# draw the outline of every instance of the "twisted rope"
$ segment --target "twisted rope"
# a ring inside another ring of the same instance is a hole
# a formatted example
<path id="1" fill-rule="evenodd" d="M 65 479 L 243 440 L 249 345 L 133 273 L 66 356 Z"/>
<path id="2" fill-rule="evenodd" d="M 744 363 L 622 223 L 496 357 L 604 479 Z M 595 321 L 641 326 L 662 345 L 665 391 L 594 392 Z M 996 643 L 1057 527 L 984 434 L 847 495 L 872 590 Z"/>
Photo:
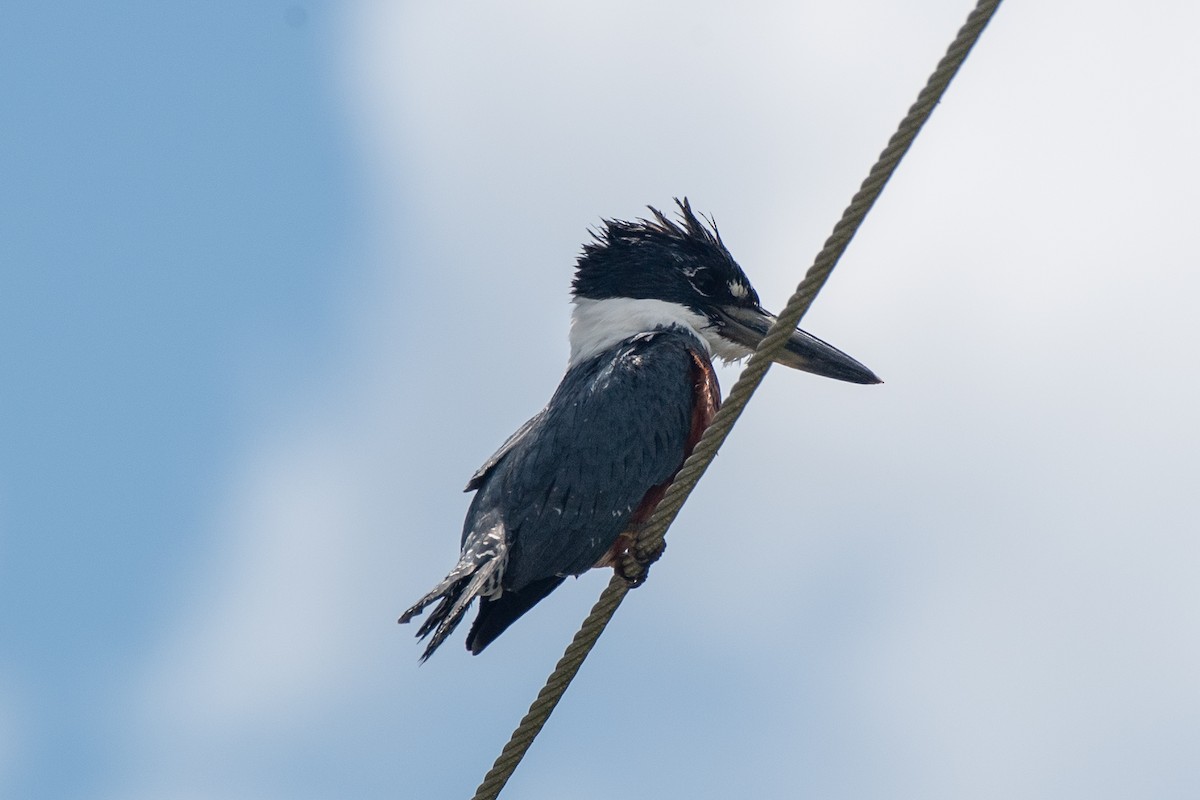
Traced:
<path id="1" fill-rule="evenodd" d="M 829 277 L 833 269 L 999 5 L 1001 0 L 979 0 L 852 200 L 803 279 L 741 373 L 729 395 L 638 536 L 631 562 L 624 565 L 630 578 L 642 576 L 661 550 L 667 530 L 716 454 L 771 365 Z M 614 575 L 478 789 L 471 800 L 495 800 L 551 713 L 631 587 L 627 581 Z"/>

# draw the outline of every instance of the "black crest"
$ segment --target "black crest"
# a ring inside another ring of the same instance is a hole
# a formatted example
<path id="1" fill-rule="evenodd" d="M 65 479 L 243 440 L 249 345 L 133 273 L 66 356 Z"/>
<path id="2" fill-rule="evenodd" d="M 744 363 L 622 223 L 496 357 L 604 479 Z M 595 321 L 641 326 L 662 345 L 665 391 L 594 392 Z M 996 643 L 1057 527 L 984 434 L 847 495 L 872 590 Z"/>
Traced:
<path id="1" fill-rule="evenodd" d="M 593 241 L 584 245 L 572 286 L 576 298 L 600 299 L 615 298 L 655 299 L 684 304 L 699 309 L 710 304 L 758 305 L 758 299 L 746 276 L 724 244 L 713 219 L 703 220 L 695 214 L 686 198 L 676 201 L 679 213 L 676 222 L 654 207 L 648 207 L 654 219 L 624 220 L 605 220 L 600 230 L 592 232 Z"/>

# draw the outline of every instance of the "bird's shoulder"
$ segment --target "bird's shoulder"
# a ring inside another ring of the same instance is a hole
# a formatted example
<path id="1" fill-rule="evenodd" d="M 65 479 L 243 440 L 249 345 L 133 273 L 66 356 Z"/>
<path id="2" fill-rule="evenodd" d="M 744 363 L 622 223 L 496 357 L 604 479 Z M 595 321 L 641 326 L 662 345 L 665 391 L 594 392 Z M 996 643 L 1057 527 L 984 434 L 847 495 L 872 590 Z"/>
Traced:
<path id="1" fill-rule="evenodd" d="M 568 369 L 547 406 L 526 422 L 471 476 L 464 491 L 476 491 L 499 464 L 516 451 L 520 451 L 552 426 L 560 436 L 569 436 L 579 423 L 612 428 L 614 434 L 630 420 L 621 417 L 633 409 L 640 409 L 640 417 L 660 417 L 665 413 L 682 421 L 692 402 L 691 373 L 698 358 L 707 364 L 708 356 L 700 342 L 690 333 L 671 327 L 636 334 Z"/>

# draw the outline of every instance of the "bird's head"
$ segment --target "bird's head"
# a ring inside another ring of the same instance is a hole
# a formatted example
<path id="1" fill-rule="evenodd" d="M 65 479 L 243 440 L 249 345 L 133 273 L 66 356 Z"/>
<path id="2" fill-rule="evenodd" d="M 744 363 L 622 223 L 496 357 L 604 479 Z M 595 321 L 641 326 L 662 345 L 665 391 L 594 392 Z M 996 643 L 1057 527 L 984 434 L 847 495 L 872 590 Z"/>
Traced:
<path id="1" fill-rule="evenodd" d="M 573 363 L 637 333 L 674 324 L 692 331 L 713 354 L 728 361 L 749 356 L 776 318 L 761 307 L 757 292 L 723 243 L 714 223 L 697 218 L 686 199 L 678 202 L 678 223 L 652 207 L 653 220 L 606 220 L 582 251 L 572 287 L 575 306 L 571 333 Z M 797 328 L 776 360 L 780 364 L 819 375 L 861 384 L 881 382 L 870 370 L 838 349 Z"/>

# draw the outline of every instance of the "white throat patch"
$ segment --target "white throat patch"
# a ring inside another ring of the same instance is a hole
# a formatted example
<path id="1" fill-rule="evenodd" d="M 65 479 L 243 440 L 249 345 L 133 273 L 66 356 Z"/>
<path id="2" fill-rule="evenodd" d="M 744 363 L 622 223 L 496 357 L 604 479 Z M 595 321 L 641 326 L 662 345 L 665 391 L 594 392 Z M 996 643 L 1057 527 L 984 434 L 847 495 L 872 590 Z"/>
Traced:
<path id="1" fill-rule="evenodd" d="M 569 366 L 574 366 L 632 336 L 662 327 L 678 326 L 692 333 L 710 356 L 716 355 L 727 362 L 748 356 L 750 351 L 719 336 L 709 319 L 681 305 L 653 299 L 610 298 L 604 299 L 575 298 L 571 322 Z"/>

